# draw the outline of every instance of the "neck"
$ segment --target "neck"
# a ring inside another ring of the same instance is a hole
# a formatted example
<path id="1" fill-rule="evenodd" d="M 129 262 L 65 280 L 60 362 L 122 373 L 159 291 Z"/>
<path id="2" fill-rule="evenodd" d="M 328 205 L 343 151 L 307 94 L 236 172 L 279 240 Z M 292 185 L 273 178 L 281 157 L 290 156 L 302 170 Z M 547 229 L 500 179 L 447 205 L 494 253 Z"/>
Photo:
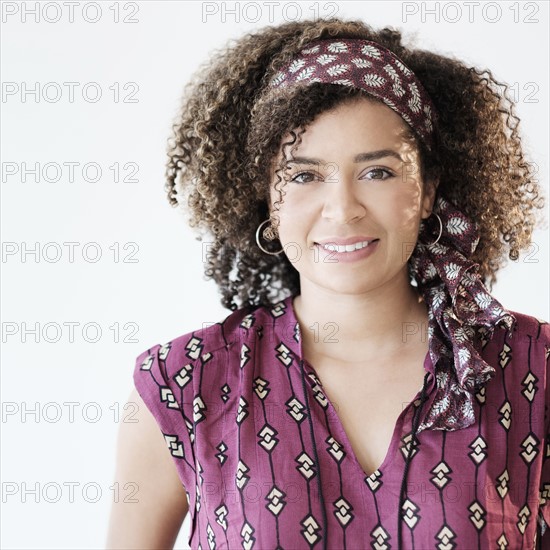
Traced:
<path id="1" fill-rule="evenodd" d="M 345 294 L 315 285 L 308 281 L 302 281 L 301 294 L 294 299 L 294 310 L 301 329 L 304 354 L 311 357 L 324 357 L 347 363 L 381 363 L 383 358 L 390 360 L 408 353 L 416 353 L 419 347 L 428 350 L 427 333 L 428 313 L 426 305 L 415 288 L 409 284 L 405 270 L 392 280 L 379 287 L 360 294 L 355 293 Z"/>

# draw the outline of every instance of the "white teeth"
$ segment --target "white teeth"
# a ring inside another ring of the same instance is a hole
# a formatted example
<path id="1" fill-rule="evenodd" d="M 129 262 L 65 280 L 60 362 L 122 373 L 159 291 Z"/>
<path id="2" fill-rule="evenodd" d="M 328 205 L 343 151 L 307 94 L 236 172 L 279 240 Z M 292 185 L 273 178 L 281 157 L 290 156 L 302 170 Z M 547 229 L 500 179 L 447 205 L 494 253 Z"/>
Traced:
<path id="1" fill-rule="evenodd" d="M 369 245 L 369 241 L 364 241 L 349 245 L 340 246 L 333 244 L 319 245 L 327 250 L 331 251 L 335 251 L 339 253 L 348 252 L 352 252 L 359 249 L 363 248 Z"/>

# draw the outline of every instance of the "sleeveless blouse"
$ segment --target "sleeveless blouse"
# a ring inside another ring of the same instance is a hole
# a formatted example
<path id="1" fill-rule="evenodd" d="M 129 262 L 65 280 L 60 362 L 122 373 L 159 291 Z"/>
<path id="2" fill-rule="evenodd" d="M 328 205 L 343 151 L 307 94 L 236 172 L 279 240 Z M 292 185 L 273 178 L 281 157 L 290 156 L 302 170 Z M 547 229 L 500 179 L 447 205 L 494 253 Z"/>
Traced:
<path id="1" fill-rule="evenodd" d="M 293 295 L 272 306 L 246 307 L 232 312 L 224 320 L 153 346 L 138 355 L 133 373 L 134 385 L 161 429 L 187 495 L 191 525 L 188 545 L 194 549 L 389 549 L 398 549 L 398 525 L 401 521 L 402 549 L 532 549 L 550 546 L 550 438 L 549 323 L 511 310 L 516 319 L 511 336 L 498 326 L 490 338 L 480 342 L 479 354 L 496 370 L 494 377 L 474 395 L 475 424 L 459 430 L 427 429 L 413 437 L 412 418 L 420 403 L 418 392 L 398 416 L 386 456 L 376 471 L 367 476 L 359 463 L 334 406 L 327 397 L 314 367 L 304 359 L 299 327 L 293 306 Z M 421 420 L 431 406 L 437 385 L 436 371 L 428 353 L 423 364 L 428 377 L 426 399 L 420 414 Z M 410 460 L 406 482 L 406 494 L 399 512 L 400 492 L 407 456 Z"/>

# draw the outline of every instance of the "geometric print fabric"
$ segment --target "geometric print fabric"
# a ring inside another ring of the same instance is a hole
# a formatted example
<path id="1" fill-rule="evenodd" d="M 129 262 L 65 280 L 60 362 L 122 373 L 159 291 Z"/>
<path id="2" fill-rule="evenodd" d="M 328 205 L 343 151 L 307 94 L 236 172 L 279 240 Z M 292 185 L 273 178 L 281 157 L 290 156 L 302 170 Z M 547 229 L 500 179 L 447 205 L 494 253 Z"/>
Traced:
<path id="1" fill-rule="evenodd" d="M 398 418 L 386 457 L 376 471 L 367 476 L 356 458 L 333 404 L 328 400 L 313 366 L 303 359 L 300 330 L 290 296 L 272 307 L 244 308 L 231 313 L 224 320 L 149 348 L 137 357 L 133 376 L 136 388 L 159 425 L 188 496 L 191 523 L 190 548 L 299 549 L 303 548 L 396 549 L 399 494 L 407 453 L 412 453 L 407 480 L 407 492 L 401 512 L 403 547 L 408 549 L 535 548 L 535 540 L 550 522 L 550 445 L 549 424 L 550 384 L 549 380 L 550 324 L 514 311 L 517 321 L 509 339 L 504 329 L 496 329 L 491 340 L 481 340 L 479 354 L 496 369 L 496 375 L 475 396 L 476 423 L 461 430 L 424 430 L 412 442 L 412 419 L 420 392 L 411 399 Z M 428 409 L 435 391 L 436 369 L 427 355 L 423 366 L 430 374 L 424 411 Z"/>

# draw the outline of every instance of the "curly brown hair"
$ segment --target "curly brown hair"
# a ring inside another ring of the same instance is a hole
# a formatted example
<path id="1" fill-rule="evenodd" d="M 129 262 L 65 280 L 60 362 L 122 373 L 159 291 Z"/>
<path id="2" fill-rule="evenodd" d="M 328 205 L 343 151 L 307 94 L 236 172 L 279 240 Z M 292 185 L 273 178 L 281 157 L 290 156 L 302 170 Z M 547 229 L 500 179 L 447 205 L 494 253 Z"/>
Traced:
<path id="1" fill-rule="evenodd" d="M 299 274 L 284 254 L 277 256 L 265 254 L 257 246 L 255 236 L 258 225 L 269 217 L 274 220 L 269 201 L 272 163 L 279 152 L 282 138 L 294 128 L 307 126 L 317 115 L 366 92 L 344 86 L 319 84 L 274 91 L 267 86 L 271 77 L 303 47 L 315 39 L 328 37 L 369 39 L 391 50 L 413 70 L 431 97 L 439 115 L 437 146 L 430 154 L 418 140 L 422 179 L 439 178 L 438 192 L 478 223 L 481 241 L 471 259 L 479 264 L 479 274 L 489 290 L 497 279 L 496 272 L 510 259 L 517 260 L 521 251 L 529 246 L 533 230 L 538 222 L 536 209 L 544 208 L 544 201 L 532 165 L 526 161 L 518 129 L 519 119 L 514 112 L 514 102 L 508 96 L 508 86 L 496 80 L 489 69 L 479 70 L 456 59 L 402 45 L 401 31 L 388 27 L 376 31 L 362 21 L 331 18 L 286 23 L 250 33 L 218 50 L 195 73 L 184 89 L 180 110 L 172 127 L 173 134 L 169 139 L 165 189 L 171 206 L 181 204 L 200 241 L 208 234 L 208 252 L 204 272 L 207 279 L 214 279 L 222 294 L 221 305 L 231 310 L 246 306 L 271 305 L 287 294 L 300 294 Z M 276 186 L 282 199 L 282 189 Z"/>

